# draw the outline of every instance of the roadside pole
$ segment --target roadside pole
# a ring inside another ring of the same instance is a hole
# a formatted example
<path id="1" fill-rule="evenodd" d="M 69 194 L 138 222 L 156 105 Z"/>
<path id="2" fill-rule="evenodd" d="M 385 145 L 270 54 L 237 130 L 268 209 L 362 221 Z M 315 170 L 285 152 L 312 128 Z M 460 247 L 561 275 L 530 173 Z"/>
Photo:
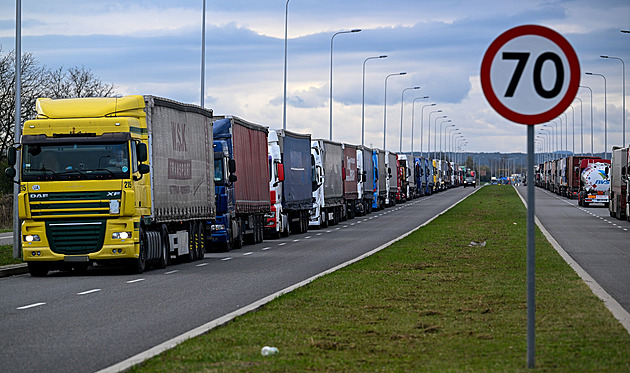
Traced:
<path id="1" fill-rule="evenodd" d="M 561 115 L 575 98 L 579 87 L 580 75 L 579 62 L 574 50 L 565 38 L 556 32 L 546 27 L 535 25 L 522 25 L 506 31 L 495 39 L 488 48 L 483 58 L 480 73 L 481 84 L 486 98 L 492 107 L 503 117 L 513 122 L 527 125 L 527 237 L 526 241 L 527 313 L 527 368 L 535 369 L 535 232 L 534 147 L 535 125 L 547 122 Z"/>

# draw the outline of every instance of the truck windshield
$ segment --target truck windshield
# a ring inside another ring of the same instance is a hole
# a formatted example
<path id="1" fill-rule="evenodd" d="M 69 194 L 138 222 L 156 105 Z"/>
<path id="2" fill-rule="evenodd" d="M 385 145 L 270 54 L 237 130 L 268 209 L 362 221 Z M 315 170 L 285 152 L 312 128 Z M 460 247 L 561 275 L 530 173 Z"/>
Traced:
<path id="1" fill-rule="evenodd" d="M 97 143 L 84 144 L 25 144 L 22 153 L 22 181 L 54 180 L 101 179 L 121 179 L 130 177 L 130 168 L 128 143 L 109 144 Z"/>

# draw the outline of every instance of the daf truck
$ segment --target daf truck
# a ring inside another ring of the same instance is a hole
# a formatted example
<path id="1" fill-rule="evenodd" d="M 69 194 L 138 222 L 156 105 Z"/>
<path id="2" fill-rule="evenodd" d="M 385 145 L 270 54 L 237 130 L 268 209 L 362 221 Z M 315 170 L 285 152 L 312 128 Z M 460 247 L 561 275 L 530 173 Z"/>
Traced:
<path id="1" fill-rule="evenodd" d="M 142 273 L 149 264 L 162 268 L 166 267 L 172 255 L 193 261 L 203 257 L 212 222 L 215 217 L 212 141 L 212 110 L 153 96 L 134 95 L 122 97 L 59 99 L 39 98 L 36 105 L 37 115 L 33 120 L 26 121 L 20 142 L 21 146 L 20 159 L 16 160 L 14 147 L 9 158 L 14 165 L 17 160 L 18 169 L 8 168 L 8 176 L 19 174 L 19 217 L 21 221 L 21 255 L 32 276 L 44 276 L 51 270 L 84 270 L 93 264 L 124 264 L 137 273 Z"/>

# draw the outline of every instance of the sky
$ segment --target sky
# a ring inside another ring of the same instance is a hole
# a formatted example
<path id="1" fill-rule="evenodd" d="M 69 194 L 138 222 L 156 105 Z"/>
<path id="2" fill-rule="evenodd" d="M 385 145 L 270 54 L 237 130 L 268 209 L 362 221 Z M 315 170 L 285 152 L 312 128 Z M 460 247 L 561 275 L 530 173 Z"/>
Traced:
<path id="1" fill-rule="evenodd" d="M 328 139 L 330 130 L 330 94 L 331 38 L 333 42 L 333 141 L 361 144 L 363 101 L 365 109 L 365 145 L 382 148 L 385 126 L 387 150 L 401 151 L 401 121 L 402 125 L 402 151 L 411 152 L 412 123 L 414 152 L 433 150 L 439 142 L 445 151 L 454 142 L 468 152 L 526 152 L 526 126 L 503 119 L 489 104 L 482 91 L 479 77 L 482 58 L 493 40 L 507 30 L 520 25 L 535 24 L 548 27 L 562 34 L 576 51 L 582 72 L 580 85 L 592 88 L 593 143 L 595 152 L 603 152 L 606 128 L 608 147 L 622 145 L 623 67 L 620 60 L 599 58 L 603 55 L 618 57 L 630 63 L 630 35 L 620 30 L 630 30 L 630 1 L 626 0 L 457 0 L 289 0 L 288 9 L 286 130 Z M 41 64 L 50 68 L 84 66 L 105 83 L 114 83 L 119 94 L 149 94 L 195 104 L 200 104 L 201 80 L 202 0 L 58 0 L 53 1 L 22 1 L 22 53 L 31 53 Z M 206 53 L 204 106 L 219 114 L 231 114 L 275 129 L 283 126 L 285 0 L 206 1 Z M 565 141 L 569 151 L 590 152 L 591 98 L 588 88 L 580 88 L 576 99 L 548 132 L 536 125 L 537 149 L 542 150 L 553 144 L 552 133 L 570 133 Z M 0 0 L 0 44 L 3 54 L 15 49 L 16 1 Z M 604 95 L 604 79 L 583 72 L 603 74 L 607 81 Z M 434 140 L 436 124 L 443 141 Z M 630 141 L 630 123 L 626 124 L 626 142 Z M 362 29 L 357 33 L 333 34 L 353 29 Z M 362 88 L 365 62 L 365 97 Z M 365 59 L 382 55 L 389 56 L 381 59 Z"/>

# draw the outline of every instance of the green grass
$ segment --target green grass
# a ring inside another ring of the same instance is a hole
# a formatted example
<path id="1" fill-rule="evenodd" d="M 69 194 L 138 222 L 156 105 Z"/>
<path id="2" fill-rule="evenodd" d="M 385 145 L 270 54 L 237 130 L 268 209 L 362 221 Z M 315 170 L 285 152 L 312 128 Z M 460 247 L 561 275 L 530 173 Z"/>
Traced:
<path id="1" fill-rule="evenodd" d="M 17 259 L 13 258 L 13 246 L 11 245 L 0 245 L 0 266 L 5 265 L 23 263 L 22 259 L 21 258 Z"/>
<path id="2" fill-rule="evenodd" d="M 426 226 L 388 248 L 368 258 L 320 279 L 204 335 L 186 342 L 132 369 L 133 372 L 240 372 L 318 372 L 341 371 L 345 372 L 474 371 L 506 372 L 527 371 L 526 362 L 526 210 L 513 189 L 505 186 L 490 186 L 484 188 Z M 630 371 L 630 336 L 537 230 L 536 245 L 537 264 L 536 367 L 539 371 L 583 372 L 602 371 L 616 372 Z M 262 357 L 259 350 L 265 345 L 277 346 L 280 351 L 278 355 Z M 471 241 L 486 242 L 486 246 L 469 246 Z"/>

